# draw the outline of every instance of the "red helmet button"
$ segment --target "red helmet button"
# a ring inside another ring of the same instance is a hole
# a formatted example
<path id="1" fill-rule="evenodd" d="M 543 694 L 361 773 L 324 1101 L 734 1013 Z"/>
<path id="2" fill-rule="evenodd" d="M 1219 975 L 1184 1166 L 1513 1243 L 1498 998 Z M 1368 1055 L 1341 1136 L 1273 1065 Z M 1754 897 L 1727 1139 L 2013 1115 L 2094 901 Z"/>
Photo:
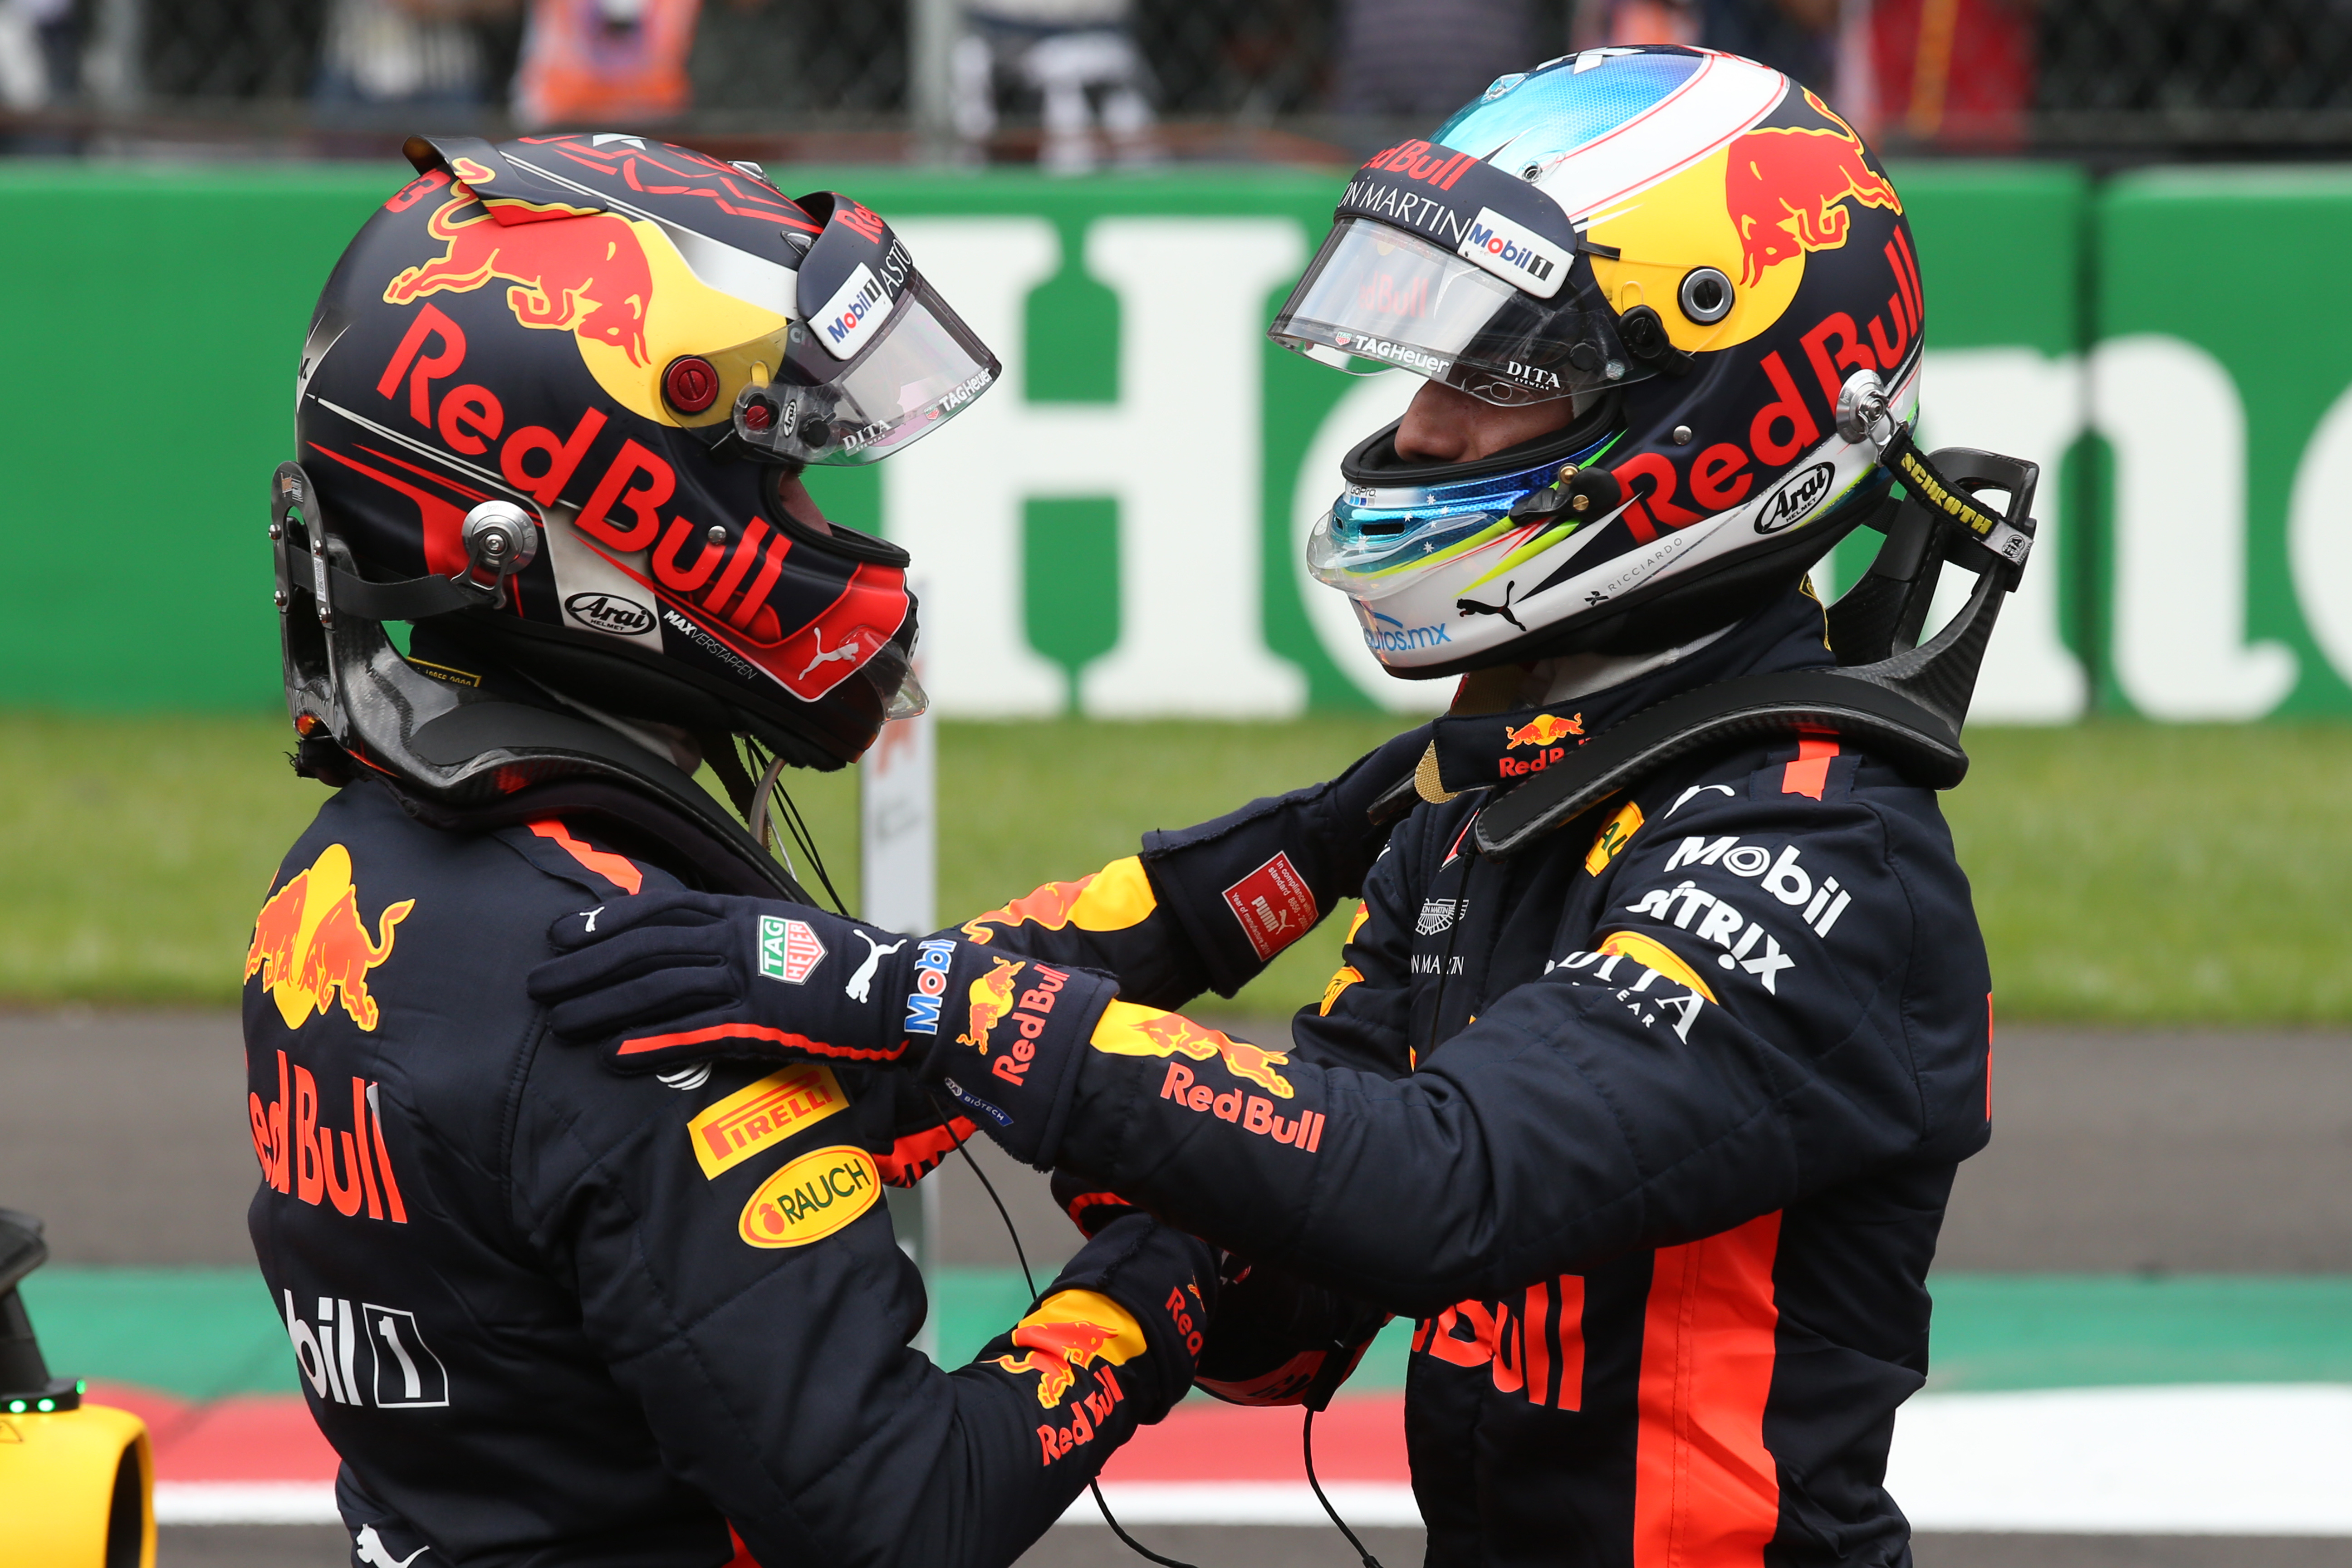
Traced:
<path id="1" fill-rule="evenodd" d="M 709 408 L 718 397 L 719 380 L 715 368 L 704 358 L 688 355 L 673 360 L 663 374 L 664 398 L 677 410 L 688 415 L 698 414 Z"/>
<path id="2" fill-rule="evenodd" d="M 752 430 L 766 430 L 773 420 L 773 407 L 765 401 L 751 401 L 741 409 L 740 417 L 743 425 Z"/>

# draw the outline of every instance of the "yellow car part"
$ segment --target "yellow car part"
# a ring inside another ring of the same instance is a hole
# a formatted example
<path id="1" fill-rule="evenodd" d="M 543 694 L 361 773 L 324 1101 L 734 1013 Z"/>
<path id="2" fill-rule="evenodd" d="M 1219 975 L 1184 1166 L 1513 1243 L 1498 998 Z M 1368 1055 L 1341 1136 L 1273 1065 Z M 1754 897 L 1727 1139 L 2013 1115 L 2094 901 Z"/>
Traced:
<path id="1" fill-rule="evenodd" d="M 117 1408 L 86 1404 L 75 1409 L 48 1414 L 0 1412 L 0 1568 L 153 1568 L 156 1549 L 152 1499 L 152 1454 L 147 1429 L 137 1416 Z"/>

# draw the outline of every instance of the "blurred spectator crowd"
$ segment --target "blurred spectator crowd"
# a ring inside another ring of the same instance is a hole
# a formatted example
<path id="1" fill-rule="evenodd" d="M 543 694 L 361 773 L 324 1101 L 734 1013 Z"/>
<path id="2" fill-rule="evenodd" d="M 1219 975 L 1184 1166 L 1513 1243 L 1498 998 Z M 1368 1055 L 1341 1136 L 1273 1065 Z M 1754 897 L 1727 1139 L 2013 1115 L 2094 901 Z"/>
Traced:
<path id="1" fill-rule="evenodd" d="M 1920 150 L 2335 150 L 2352 144 L 2352 0 L 0 0 L 0 137 L 13 128 L 18 146 L 123 117 L 385 131 L 429 109 L 438 124 L 531 129 L 600 123 L 755 135 L 810 128 L 929 134 L 932 155 L 1030 158 L 1060 172 L 1185 155 L 1181 126 L 1287 127 L 1324 147 L 1356 152 L 1402 123 L 1424 127 L 1501 74 L 1568 49 L 1647 41 L 1705 44 L 1764 58 L 1812 87 L 1883 143 Z"/>

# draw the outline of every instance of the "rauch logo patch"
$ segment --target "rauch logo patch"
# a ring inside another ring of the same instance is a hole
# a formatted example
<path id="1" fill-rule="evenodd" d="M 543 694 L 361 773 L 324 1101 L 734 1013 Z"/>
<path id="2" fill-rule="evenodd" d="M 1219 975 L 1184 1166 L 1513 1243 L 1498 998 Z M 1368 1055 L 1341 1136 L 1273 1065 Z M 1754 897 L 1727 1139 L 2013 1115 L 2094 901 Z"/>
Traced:
<path id="1" fill-rule="evenodd" d="M 880 1192 L 879 1173 L 869 1154 L 853 1146 L 838 1146 L 817 1151 L 792 1161 L 762 1183 L 747 1202 L 739 1219 L 739 1235 L 751 1247 L 772 1249 L 795 1247 L 813 1243 L 843 1228 L 873 1206 Z"/>

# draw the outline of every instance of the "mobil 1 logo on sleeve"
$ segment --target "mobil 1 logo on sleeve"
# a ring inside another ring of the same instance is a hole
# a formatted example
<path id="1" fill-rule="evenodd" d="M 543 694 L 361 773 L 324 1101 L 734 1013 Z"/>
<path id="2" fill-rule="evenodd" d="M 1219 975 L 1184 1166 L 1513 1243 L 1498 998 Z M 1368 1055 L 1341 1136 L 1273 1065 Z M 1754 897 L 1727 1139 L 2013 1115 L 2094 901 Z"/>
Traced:
<path id="1" fill-rule="evenodd" d="M 443 1363 L 425 1342 L 414 1311 L 328 1296 L 318 1297 L 316 1312 L 307 1321 L 299 1310 L 291 1289 L 282 1291 L 287 1330 L 302 1374 L 320 1401 L 387 1409 L 446 1407 L 450 1403 L 448 1375 Z"/>

